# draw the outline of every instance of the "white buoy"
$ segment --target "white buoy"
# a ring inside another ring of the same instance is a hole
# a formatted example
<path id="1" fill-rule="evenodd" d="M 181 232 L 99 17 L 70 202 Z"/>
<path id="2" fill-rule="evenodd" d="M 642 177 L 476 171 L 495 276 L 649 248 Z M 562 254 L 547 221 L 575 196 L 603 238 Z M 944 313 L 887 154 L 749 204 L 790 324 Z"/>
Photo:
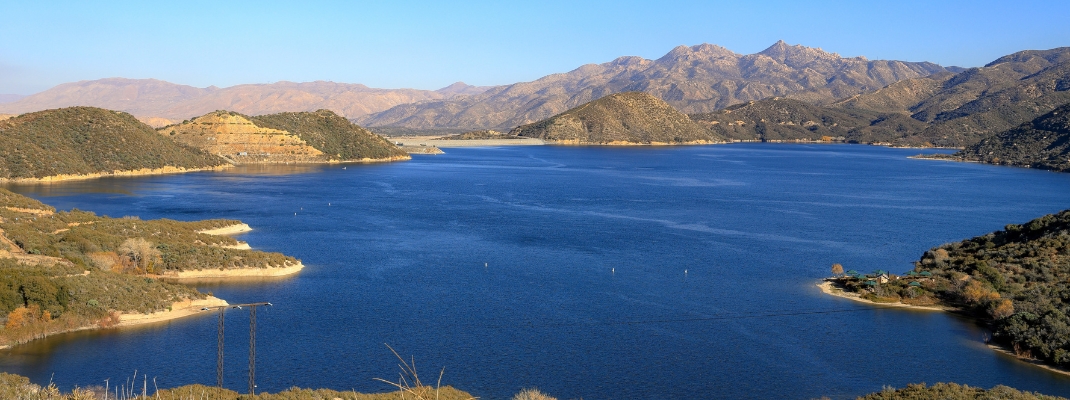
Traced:
<path id="1" fill-rule="evenodd" d="M 489 267 L 488 266 L 488 263 L 485 262 L 485 268 Z"/>
<path id="2" fill-rule="evenodd" d="M 686 275 L 688 272 L 688 271 L 686 268 L 685 271 L 684 271 Z"/>
<path id="3" fill-rule="evenodd" d="M 615 268 L 611 268 L 611 273 L 615 273 Z"/>

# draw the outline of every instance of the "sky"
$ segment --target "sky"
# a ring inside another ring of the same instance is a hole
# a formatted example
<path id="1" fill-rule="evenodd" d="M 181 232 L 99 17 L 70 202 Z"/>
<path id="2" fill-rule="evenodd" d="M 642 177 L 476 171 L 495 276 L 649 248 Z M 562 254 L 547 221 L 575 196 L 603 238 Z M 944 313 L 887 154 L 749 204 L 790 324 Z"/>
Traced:
<path id="1" fill-rule="evenodd" d="M 62 83 L 112 77 L 151 78 L 200 87 L 284 81 L 333 81 L 387 88 L 437 89 L 458 81 L 474 85 L 498 85 L 533 80 L 549 74 L 569 71 L 585 64 L 607 62 L 621 56 L 660 57 L 678 45 L 716 44 L 741 54 L 757 53 L 779 40 L 852 56 L 976 67 L 1015 51 L 1070 46 L 1070 0 L 1032 1 L 729 1 L 476 1 L 205 1 L 166 2 L 144 1 L 87 1 L 67 2 L 0 0 L 0 94 L 32 94 Z"/>

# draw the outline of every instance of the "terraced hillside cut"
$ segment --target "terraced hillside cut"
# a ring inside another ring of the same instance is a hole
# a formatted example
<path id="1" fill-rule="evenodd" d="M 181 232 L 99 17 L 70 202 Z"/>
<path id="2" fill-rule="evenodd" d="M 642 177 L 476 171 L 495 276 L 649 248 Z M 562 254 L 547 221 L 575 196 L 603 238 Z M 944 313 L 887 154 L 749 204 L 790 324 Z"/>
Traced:
<path id="1" fill-rule="evenodd" d="M 161 134 L 182 143 L 199 148 L 238 164 L 320 163 L 354 161 L 385 161 L 407 159 L 407 155 L 385 140 L 355 125 L 329 111 L 320 111 L 313 113 L 286 113 L 252 117 L 229 111 L 216 111 L 194 119 L 159 129 Z"/>

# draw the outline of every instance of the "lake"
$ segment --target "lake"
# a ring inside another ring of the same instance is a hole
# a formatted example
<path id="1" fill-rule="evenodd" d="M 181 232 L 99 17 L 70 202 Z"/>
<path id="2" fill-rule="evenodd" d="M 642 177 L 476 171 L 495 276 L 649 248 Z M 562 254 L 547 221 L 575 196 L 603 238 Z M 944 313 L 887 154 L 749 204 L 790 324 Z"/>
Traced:
<path id="1" fill-rule="evenodd" d="M 273 302 L 258 312 L 257 377 L 259 391 L 278 391 L 293 386 L 377 392 L 391 389 L 373 378 L 397 379 L 397 361 L 384 343 L 414 360 L 423 380 L 433 384 L 444 367 L 442 381 L 485 399 L 507 399 L 522 388 L 535 387 L 558 398 L 843 398 L 917 382 L 955 382 L 988 388 L 998 384 L 1070 397 L 1070 378 L 1021 363 L 984 347 L 984 329 L 968 319 L 942 313 L 875 308 L 824 295 L 815 286 L 835 262 L 850 270 L 906 272 L 925 250 L 1070 208 L 1070 175 L 1008 167 L 907 159 L 921 150 L 850 145 L 735 144 L 681 147 L 520 147 L 447 149 L 447 154 L 378 165 L 241 167 L 229 171 L 10 187 L 63 210 L 75 208 L 112 216 L 190 220 L 228 218 L 246 221 L 255 230 L 237 237 L 256 248 L 296 256 L 308 267 L 297 276 L 280 279 L 199 283 L 195 286 L 231 302 Z M 138 370 L 164 387 L 215 382 L 216 318 L 206 315 L 140 328 L 65 334 L 0 352 L 0 370 L 26 375 L 39 384 L 54 380 L 63 388 L 121 382 Z M 248 312 L 233 310 L 227 315 L 226 387 L 247 391 Z"/>

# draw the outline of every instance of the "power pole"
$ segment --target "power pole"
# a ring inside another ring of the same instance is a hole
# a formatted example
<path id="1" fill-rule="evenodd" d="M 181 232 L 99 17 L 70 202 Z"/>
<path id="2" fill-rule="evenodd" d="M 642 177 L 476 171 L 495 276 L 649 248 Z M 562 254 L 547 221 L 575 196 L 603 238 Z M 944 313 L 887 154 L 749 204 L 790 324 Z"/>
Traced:
<path id="1" fill-rule="evenodd" d="M 251 303 L 212 307 L 206 307 L 205 310 L 212 308 L 216 308 L 219 313 L 218 321 L 217 344 L 217 386 L 223 388 L 225 320 L 225 310 L 231 308 L 242 309 L 242 307 L 248 307 L 250 311 L 250 330 L 249 353 L 249 394 L 254 396 L 256 387 L 255 382 L 255 361 L 256 351 L 255 347 L 256 337 L 256 310 L 258 306 L 270 306 L 273 304 L 266 302 L 261 302 L 257 303 Z"/>
<path id="2" fill-rule="evenodd" d="M 250 328 L 249 351 L 249 395 L 255 395 L 255 366 L 256 350 L 255 346 L 256 338 L 256 317 L 257 305 L 250 305 Z"/>
<path id="3" fill-rule="evenodd" d="M 223 376 L 224 354 L 224 329 L 225 307 L 219 307 L 217 342 L 218 349 L 217 352 L 217 386 L 222 389 L 223 386 Z"/>

